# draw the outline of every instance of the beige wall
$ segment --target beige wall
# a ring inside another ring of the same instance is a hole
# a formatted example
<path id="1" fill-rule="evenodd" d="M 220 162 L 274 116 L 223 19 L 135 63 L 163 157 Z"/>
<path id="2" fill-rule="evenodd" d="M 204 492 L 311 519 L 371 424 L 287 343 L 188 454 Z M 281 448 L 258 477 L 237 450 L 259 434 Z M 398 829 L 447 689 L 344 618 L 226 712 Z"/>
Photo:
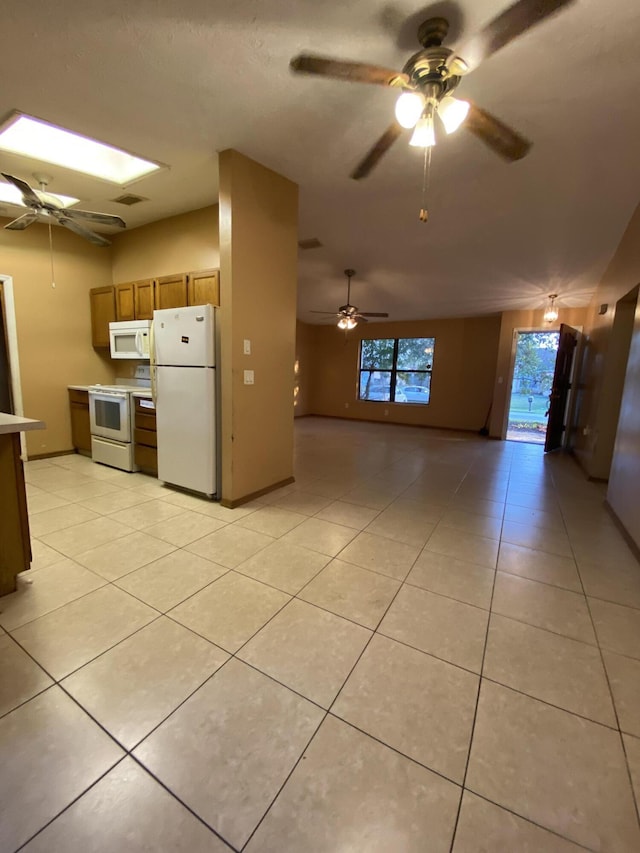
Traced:
<path id="1" fill-rule="evenodd" d="M 52 288 L 47 226 L 36 224 L 21 232 L 4 231 L 5 220 L 0 220 L 0 271 L 13 279 L 24 416 L 46 421 L 47 430 L 26 433 L 27 451 L 30 456 L 71 450 L 71 437 L 67 385 L 113 381 L 114 373 L 110 359 L 92 349 L 89 296 L 89 288 L 111 284 L 111 250 L 95 247 L 59 226 L 53 229 L 56 288 Z"/>
<path id="2" fill-rule="evenodd" d="M 313 327 L 298 320 L 296 327 L 295 359 L 294 370 L 294 416 L 298 417 L 310 414 L 310 392 L 312 381 L 312 359 Z"/>
<path id="3" fill-rule="evenodd" d="M 492 392 L 500 327 L 499 317 L 481 318 L 432 320 L 361 325 L 346 335 L 333 325 L 311 327 L 311 340 L 313 348 L 312 386 L 310 396 L 310 411 L 316 414 L 395 423 L 477 430 L 484 424 Z M 362 338 L 386 338 L 390 337 L 435 337 L 435 345 L 430 402 L 428 406 L 362 401 L 357 401 L 359 344 Z"/>
<path id="4" fill-rule="evenodd" d="M 219 155 L 220 193 L 221 344 L 222 426 L 222 495 L 224 503 L 232 503 L 293 476 L 293 367 L 295 362 L 298 185 L 235 151 L 227 150 Z M 255 370 L 255 385 L 243 385 L 244 369 Z M 243 355 L 243 339 L 251 340 L 252 355 Z"/>
<path id="5" fill-rule="evenodd" d="M 602 279 L 598 285 L 590 306 L 586 326 L 587 337 L 581 374 L 579 410 L 579 429 L 574 450 L 583 468 L 589 476 L 603 478 L 608 476 L 612 434 L 611 421 L 617 422 L 618 410 L 612 411 L 607 402 L 608 389 L 611 385 L 619 368 L 619 359 L 609 357 L 616 312 L 616 303 L 628 294 L 640 281 L 640 205 L 637 206 L 619 245 Z M 608 305 L 606 313 L 601 315 L 597 312 L 602 304 Z"/>
<path id="6" fill-rule="evenodd" d="M 219 267 L 218 204 L 168 218 L 117 235 L 113 238 L 112 253 L 113 283 L 121 283 L 148 278 Z"/>
<path id="7" fill-rule="evenodd" d="M 493 393 L 493 400 L 490 424 L 490 435 L 495 438 L 504 438 L 506 433 L 507 419 L 510 397 L 512 372 L 514 364 L 514 334 L 516 330 L 538 330 L 553 331 L 558 330 L 563 323 L 574 327 L 583 328 L 587 318 L 588 311 L 584 308 L 567 309 L 559 307 L 559 317 L 555 323 L 546 323 L 543 318 L 544 309 L 503 312 L 501 316 L 499 344 Z"/>
<path id="8" fill-rule="evenodd" d="M 619 420 L 607 496 L 607 500 L 635 543 L 640 549 L 640 301 L 636 306 L 633 333 L 627 366 Z"/>

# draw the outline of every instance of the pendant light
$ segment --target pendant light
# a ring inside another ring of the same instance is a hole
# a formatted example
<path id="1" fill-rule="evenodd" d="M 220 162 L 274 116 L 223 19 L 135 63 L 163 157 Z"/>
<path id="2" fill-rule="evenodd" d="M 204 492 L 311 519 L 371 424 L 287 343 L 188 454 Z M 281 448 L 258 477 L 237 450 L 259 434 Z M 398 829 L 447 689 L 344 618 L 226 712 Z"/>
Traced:
<path id="1" fill-rule="evenodd" d="M 556 322 L 559 315 L 557 307 L 555 305 L 555 301 L 557 297 L 557 294 L 550 294 L 548 298 L 549 300 L 548 304 L 545 310 L 543 318 L 545 322 L 552 323 Z"/>

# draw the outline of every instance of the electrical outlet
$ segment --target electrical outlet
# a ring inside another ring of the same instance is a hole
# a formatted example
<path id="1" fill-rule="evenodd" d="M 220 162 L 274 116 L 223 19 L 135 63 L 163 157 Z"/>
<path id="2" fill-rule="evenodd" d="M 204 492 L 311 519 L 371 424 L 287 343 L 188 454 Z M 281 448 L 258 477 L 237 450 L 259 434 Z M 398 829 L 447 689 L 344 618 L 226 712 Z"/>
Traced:
<path id="1" fill-rule="evenodd" d="M 244 385 L 254 385 L 255 381 L 254 376 L 254 370 L 244 370 Z"/>
<path id="2" fill-rule="evenodd" d="M 347 402 L 346 401 L 344 405 L 345 409 L 348 409 L 349 407 L 349 403 Z"/>
<path id="3" fill-rule="evenodd" d="M 386 408 L 384 410 L 384 415 L 387 416 L 388 416 L 389 412 L 389 410 L 390 409 Z"/>
<path id="4" fill-rule="evenodd" d="M 248 339 L 244 339 L 243 344 L 243 351 L 244 355 L 251 355 L 251 341 Z"/>

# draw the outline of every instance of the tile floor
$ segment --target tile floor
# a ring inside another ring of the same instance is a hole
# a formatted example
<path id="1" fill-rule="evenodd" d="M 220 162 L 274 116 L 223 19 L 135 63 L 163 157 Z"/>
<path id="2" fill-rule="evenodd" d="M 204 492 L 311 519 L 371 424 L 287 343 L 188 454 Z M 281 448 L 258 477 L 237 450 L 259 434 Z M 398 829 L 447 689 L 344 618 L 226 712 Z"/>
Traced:
<path id="1" fill-rule="evenodd" d="M 309 418 L 297 422 L 296 483 L 236 511 L 166 488 L 150 477 L 113 471 L 76 455 L 26 463 L 35 564 L 20 580 L 18 592 L 0 600 L 0 849 L 70 853 L 126 851 L 353 853 L 640 851 L 640 569 L 603 506 L 603 487 L 586 482 L 570 458 L 543 458 L 540 446 L 487 441 L 471 435 Z"/>

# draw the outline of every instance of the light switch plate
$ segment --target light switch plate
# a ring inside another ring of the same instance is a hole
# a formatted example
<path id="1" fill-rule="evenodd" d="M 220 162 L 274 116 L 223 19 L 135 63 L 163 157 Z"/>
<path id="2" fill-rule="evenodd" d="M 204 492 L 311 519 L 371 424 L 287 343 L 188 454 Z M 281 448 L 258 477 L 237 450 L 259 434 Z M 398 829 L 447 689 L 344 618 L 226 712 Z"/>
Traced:
<path id="1" fill-rule="evenodd" d="M 254 385 L 254 370 L 244 370 L 244 385 Z"/>
<path id="2" fill-rule="evenodd" d="M 244 339 L 243 344 L 243 353 L 246 355 L 251 355 L 251 341 L 248 339 Z"/>

